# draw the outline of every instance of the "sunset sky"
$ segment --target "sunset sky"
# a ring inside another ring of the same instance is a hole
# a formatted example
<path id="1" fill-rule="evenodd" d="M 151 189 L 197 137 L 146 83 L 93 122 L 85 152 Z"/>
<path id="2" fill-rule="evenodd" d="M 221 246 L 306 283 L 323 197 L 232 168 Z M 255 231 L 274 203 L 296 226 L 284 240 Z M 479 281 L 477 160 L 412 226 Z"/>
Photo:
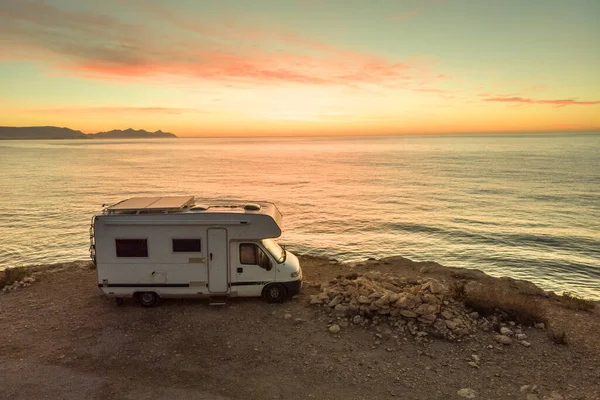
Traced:
<path id="1" fill-rule="evenodd" d="M 87 132 L 128 128 L 169 131 L 181 136 L 256 135 L 311 135 L 555 131 L 600 129 L 600 0 L 485 0 L 477 1 L 455 0 L 256 0 L 252 1 L 156 0 L 48 0 L 44 1 L 0 0 L 0 125 L 18 126 L 45 125 L 65 126 Z"/>

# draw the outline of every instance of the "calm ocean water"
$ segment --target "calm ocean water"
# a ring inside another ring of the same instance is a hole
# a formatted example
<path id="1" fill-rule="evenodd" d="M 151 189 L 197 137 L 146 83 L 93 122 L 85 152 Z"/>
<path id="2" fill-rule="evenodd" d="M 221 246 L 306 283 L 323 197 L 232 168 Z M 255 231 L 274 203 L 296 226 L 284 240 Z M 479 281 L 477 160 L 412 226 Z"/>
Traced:
<path id="1" fill-rule="evenodd" d="M 398 254 L 418 261 L 432 260 L 448 266 L 477 268 L 496 276 L 509 276 L 531 280 L 548 290 L 568 291 L 600 300 L 600 135 L 526 135 L 522 136 L 415 136 L 360 138 L 324 138 L 11 141 L 0 141 L 0 268 L 88 258 L 88 230 L 91 217 L 102 205 L 132 196 L 193 194 L 200 198 L 230 198 L 275 201 L 284 215 L 284 234 L 280 241 L 293 251 L 326 256 L 347 261 Z"/>

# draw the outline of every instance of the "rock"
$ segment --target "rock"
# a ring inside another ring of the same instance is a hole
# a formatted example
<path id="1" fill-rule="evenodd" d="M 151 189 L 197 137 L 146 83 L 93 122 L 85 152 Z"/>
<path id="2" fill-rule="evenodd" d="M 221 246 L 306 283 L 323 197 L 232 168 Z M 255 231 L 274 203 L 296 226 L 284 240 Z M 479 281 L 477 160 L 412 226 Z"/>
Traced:
<path id="1" fill-rule="evenodd" d="M 469 361 L 468 364 L 469 365 L 474 368 L 480 368 L 478 363 L 477 363 L 473 361 Z"/>
<path id="2" fill-rule="evenodd" d="M 505 345 L 509 345 L 512 344 L 512 340 L 510 337 L 503 335 L 496 335 L 495 340 L 501 344 Z"/>
<path id="3" fill-rule="evenodd" d="M 370 299 L 378 299 L 382 297 L 383 296 L 382 293 L 378 292 L 375 292 L 371 294 L 367 297 Z"/>
<path id="4" fill-rule="evenodd" d="M 340 332 L 341 329 L 339 325 L 335 324 L 331 325 L 328 329 L 330 333 L 335 333 L 333 334 Z"/>
<path id="5" fill-rule="evenodd" d="M 535 323 L 534 326 L 536 329 L 543 329 L 541 330 L 545 329 L 545 324 L 541 322 L 537 323 Z"/>
<path id="6" fill-rule="evenodd" d="M 459 323 L 455 321 L 451 320 L 446 320 L 445 323 L 448 329 L 453 330 L 457 329 L 457 328 L 459 325 Z"/>
<path id="7" fill-rule="evenodd" d="M 296 318 L 295 320 L 294 318 L 294 323 L 295 325 L 299 325 L 305 322 L 305 320 L 300 318 Z"/>
<path id="8" fill-rule="evenodd" d="M 455 316 L 454 315 L 450 310 L 444 310 L 441 312 L 441 316 L 445 319 L 451 319 Z"/>
<path id="9" fill-rule="evenodd" d="M 356 324 L 360 324 L 363 320 L 363 318 L 359 315 L 355 315 L 352 320 L 353 323 Z"/>
<path id="10" fill-rule="evenodd" d="M 471 355 L 471 356 L 474 361 L 478 363 L 480 362 L 480 357 L 478 355 L 474 354 Z"/>
<path id="11" fill-rule="evenodd" d="M 475 390 L 468 388 L 465 388 L 458 390 L 457 393 L 458 396 L 470 399 L 472 399 L 476 398 L 478 394 Z"/>
<path id="12" fill-rule="evenodd" d="M 433 304 L 422 304 L 417 307 L 414 310 L 415 313 L 421 315 L 427 315 L 436 314 L 438 310 L 438 306 Z"/>
<path id="13" fill-rule="evenodd" d="M 500 330 L 500 334 L 506 336 L 511 336 L 513 333 L 509 328 L 505 327 L 501 327 Z"/>
<path id="14" fill-rule="evenodd" d="M 310 299 L 309 304 L 322 304 L 323 302 L 323 300 L 317 295 L 313 295 L 309 297 L 311 298 Z"/>
<path id="15" fill-rule="evenodd" d="M 528 393 L 526 396 L 526 400 L 539 400 L 539 398 L 536 394 L 532 393 Z"/>
<path id="16" fill-rule="evenodd" d="M 445 294 L 449 292 L 448 288 L 440 282 L 436 280 L 432 280 L 427 283 L 429 291 L 433 294 Z"/>
<path id="17" fill-rule="evenodd" d="M 549 400 L 562 400 L 565 398 L 557 392 L 556 391 L 552 391 L 549 397 Z"/>
<path id="18" fill-rule="evenodd" d="M 400 311 L 400 313 L 401 315 L 407 318 L 416 318 L 417 316 L 418 315 L 414 312 L 409 310 L 404 310 L 404 309 Z"/>
<path id="19" fill-rule="evenodd" d="M 361 304 L 369 304 L 372 302 L 365 296 L 359 296 L 358 301 Z"/>
<path id="20" fill-rule="evenodd" d="M 516 334 L 516 339 L 519 340 L 523 340 L 527 339 L 527 335 L 522 333 L 518 333 L 520 334 Z"/>
<path id="21" fill-rule="evenodd" d="M 334 308 L 334 312 L 337 314 L 342 315 L 346 314 L 348 309 L 347 307 L 341 304 L 337 304 Z"/>
<path id="22" fill-rule="evenodd" d="M 523 341 L 519 341 L 521 342 L 519 343 L 525 347 L 530 347 L 531 345 L 531 343 L 525 340 L 521 340 Z"/>
<path id="23" fill-rule="evenodd" d="M 288 313 L 284 314 L 284 319 L 285 319 L 287 320 L 292 318 L 292 315 Z"/>
<path id="24" fill-rule="evenodd" d="M 328 303 L 328 307 L 332 308 L 341 303 L 344 297 L 338 294 Z"/>
<path id="25" fill-rule="evenodd" d="M 474 311 L 476 312 L 472 312 L 468 315 L 473 319 L 476 320 L 480 317 L 479 316 L 478 312 Z"/>

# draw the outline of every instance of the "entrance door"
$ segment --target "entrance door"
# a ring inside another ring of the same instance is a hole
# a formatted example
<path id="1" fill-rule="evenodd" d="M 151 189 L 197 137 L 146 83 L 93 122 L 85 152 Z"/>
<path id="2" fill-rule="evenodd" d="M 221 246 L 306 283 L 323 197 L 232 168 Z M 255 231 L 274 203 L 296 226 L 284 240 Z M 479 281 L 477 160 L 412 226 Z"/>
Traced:
<path id="1" fill-rule="evenodd" d="M 227 237 L 227 233 L 226 229 L 213 228 L 208 230 L 208 235 L 207 239 L 208 245 L 208 284 L 209 292 L 218 293 L 223 293 L 228 292 L 228 276 Z"/>

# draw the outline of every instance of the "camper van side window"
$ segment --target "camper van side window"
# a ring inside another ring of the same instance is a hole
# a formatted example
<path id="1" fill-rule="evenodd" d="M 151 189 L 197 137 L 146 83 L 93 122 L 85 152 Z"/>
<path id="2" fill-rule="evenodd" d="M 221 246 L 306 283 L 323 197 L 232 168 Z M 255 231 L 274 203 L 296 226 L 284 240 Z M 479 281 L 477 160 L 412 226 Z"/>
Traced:
<path id="1" fill-rule="evenodd" d="M 257 265 L 257 248 L 255 244 L 251 243 L 243 243 L 239 245 L 240 259 L 240 263 L 250 265 Z"/>
<path id="2" fill-rule="evenodd" d="M 172 239 L 172 244 L 173 252 L 201 252 L 201 239 Z"/>
<path id="3" fill-rule="evenodd" d="M 147 239 L 115 239 L 117 257 L 148 257 Z"/>

